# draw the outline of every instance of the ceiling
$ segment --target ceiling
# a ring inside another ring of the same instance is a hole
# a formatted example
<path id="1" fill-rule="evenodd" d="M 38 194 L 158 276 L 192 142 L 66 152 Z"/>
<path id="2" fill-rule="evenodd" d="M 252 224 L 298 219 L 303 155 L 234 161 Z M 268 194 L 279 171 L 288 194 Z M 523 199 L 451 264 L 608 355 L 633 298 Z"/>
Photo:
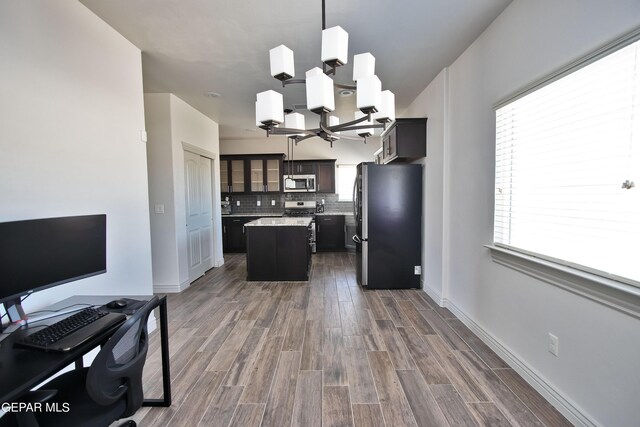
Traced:
<path id="1" fill-rule="evenodd" d="M 80 0 L 91 10 L 142 50 L 144 92 L 173 93 L 220 124 L 220 139 L 256 139 L 265 135 L 255 127 L 255 98 L 257 92 L 273 89 L 284 94 L 285 108 L 294 108 L 294 104 L 306 104 L 303 85 L 291 85 L 286 87 L 270 76 L 268 50 L 283 43 L 294 51 L 296 76 L 303 78 L 306 70 L 320 65 L 321 25 L 321 0 L 235 0 L 108 0 Z M 396 94 L 396 110 L 401 113 L 441 70 L 452 63 L 505 8 L 512 0 L 326 0 L 326 27 L 341 25 L 349 34 L 349 62 L 356 53 L 371 52 L 376 58 L 376 74 L 380 77 L 384 90 L 388 89 Z M 355 96 L 345 97 L 336 96 L 336 110 L 342 122 L 353 119 Z M 352 69 L 350 62 L 337 70 L 335 82 L 351 84 Z M 307 128 L 316 122 L 317 116 L 307 113 Z M 207 96 L 207 92 L 220 93 L 220 97 L 214 98 Z"/>

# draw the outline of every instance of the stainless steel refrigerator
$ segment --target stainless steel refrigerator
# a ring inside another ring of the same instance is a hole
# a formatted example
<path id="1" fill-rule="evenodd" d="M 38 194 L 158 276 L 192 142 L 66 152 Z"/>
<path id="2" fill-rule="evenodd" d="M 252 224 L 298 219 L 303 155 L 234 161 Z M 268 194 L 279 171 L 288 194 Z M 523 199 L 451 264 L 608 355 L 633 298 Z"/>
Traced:
<path id="1" fill-rule="evenodd" d="M 356 247 L 356 267 L 358 284 L 371 289 L 403 289 L 420 287 L 422 208 L 422 165 L 382 165 L 371 163 L 360 163 L 357 168 L 357 173 L 354 185 L 354 213 L 356 221 L 356 233 L 353 237 Z"/>

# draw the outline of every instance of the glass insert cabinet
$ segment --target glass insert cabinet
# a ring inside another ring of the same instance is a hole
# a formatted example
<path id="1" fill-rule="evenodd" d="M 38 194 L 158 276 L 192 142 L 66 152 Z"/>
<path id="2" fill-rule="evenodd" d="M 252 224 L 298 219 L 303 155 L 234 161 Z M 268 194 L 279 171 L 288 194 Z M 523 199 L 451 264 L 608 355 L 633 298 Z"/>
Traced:
<path id="1" fill-rule="evenodd" d="M 220 175 L 221 191 L 223 194 L 252 193 L 278 193 L 282 192 L 283 161 L 284 159 L 284 154 L 266 154 L 262 155 L 246 155 L 220 156 Z"/>

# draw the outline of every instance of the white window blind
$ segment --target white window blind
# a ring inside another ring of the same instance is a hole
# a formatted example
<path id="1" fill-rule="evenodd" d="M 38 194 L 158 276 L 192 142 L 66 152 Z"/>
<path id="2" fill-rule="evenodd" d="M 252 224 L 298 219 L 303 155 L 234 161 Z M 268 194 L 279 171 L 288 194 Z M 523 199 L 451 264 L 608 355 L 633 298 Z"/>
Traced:
<path id="1" fill-rule="evenodd" d="M 338 201 L 353 201 L 353 187 L 356 175 L 357 169 L 356 165 L 341 164 L 337 166 L 337 183 Z"/>
<path id="2" fill-rule="evenodd" d="M 569 74 L 496 110 L 496 180 L 494 236 L 495 243 L 636 285 L 640 283 L 640 42 L 635 42 Z M 633 181 L 635 187 L 628 189 Z"/>

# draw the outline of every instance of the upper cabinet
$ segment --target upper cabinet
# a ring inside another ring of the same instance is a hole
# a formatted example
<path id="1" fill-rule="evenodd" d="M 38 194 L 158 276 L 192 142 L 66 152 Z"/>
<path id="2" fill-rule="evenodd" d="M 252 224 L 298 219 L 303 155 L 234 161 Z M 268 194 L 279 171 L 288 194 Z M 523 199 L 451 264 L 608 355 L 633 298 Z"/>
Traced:
<path id="1" fill-rule="evenodd" d="M 336 160 L 325 160 L 321 161 L 316 161 L 316 168 L 317 192 L 322 193 L 335 193 L 335 173 L 336 171 L 335 166 Z"/>
<path id="2" fill-rule="evenodd" d="M 220 173 L 221 193 L 241 193 L 245 192 L 245 164 L 244 160 L 235 156 L 220 156 Z"/>
<path id="3" fill-rule="evenodd" d="M 409 119 L 398 118 L 392 125 L 383 132 L 381 136 L 382 144 L 382 163 L 389 163 L 395 161 L 400 162 L 414 160 L 426 156 L 426 130 L 427 118 L 407 118 Z"/>
<path id="4" fill-rule="evenodd" d="M 221 192 L 226 194 L 233 193 L 278 193 L 282 191 L 283 160 L 284 154 L 266 155 L 246 155 L 220 156 L 220 172 Z"/>
<path id="5" fill-rule="evenodd" d="M 288 174 L 297 175 L 314 175 L 317 181 L 316 183 L 317 193 L 335 193 L 335 166 L 336 160 L 301 160 L 290 162 L 284 161 L 284 154 L 267 154 L 263 155 L 220 155 L 220 173 L 221 193 L 226 195 L 241 193 L 247 194 L 270 193 L 281 193 L 283 189 L 283 176 Z"/>
<path id="6" fill-rule="evenodd" d="M 285 162 L 284 171 L 285 174 L 298 175 L 316 175 L 316 160 L 300 160 L 298 161 Z"/>
<path id="7" fill-rule="evenodd" d="M 316 192 L 323 193 L 335 193 L 335 159 L 330 160 L 300 160 L 289 162 L 285 162 L 284 168 L 285 174 L 300 175 L 316 175 Z"/>

